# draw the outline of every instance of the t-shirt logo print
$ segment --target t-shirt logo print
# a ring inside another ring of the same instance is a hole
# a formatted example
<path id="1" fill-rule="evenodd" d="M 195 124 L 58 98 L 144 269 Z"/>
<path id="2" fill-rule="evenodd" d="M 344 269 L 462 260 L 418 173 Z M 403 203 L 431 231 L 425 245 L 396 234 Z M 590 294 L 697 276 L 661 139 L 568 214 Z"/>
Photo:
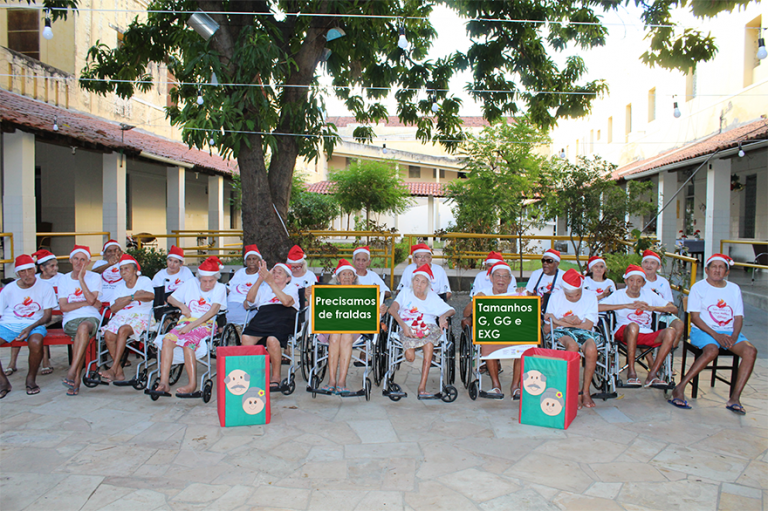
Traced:
<path id="1" fill-rule="evenodd" d="M 250 288 L 252 287 L 253 283 L 245 283 L 237 286 L 236 289 L 239 294 L 243 294 L 243 295 L 247 294 Z"/>
<path id="2" fill-rule="evenodd" d="M 721 327 L 729 324 L 733 319 L 733 310 L 723 299 L 719 299 L 717 303 L 712 305 L 707 308 L 708 313 L 714 322 Z"/>
<path id="3" fill-rule="evenodd" d="M 41 306 L 34 301 L 31 297 L 25 297 L 21 304 L 17 304 L 14 308 L 14 313 L 17 317 L 22 318 L 30 318 L 37 312 L 41 310 Z"/>
<path id="4" fill-rule="evenodd" d="M 113 266 L 103 272 L 102 277 L 105 282 L 109 284 L 115 284 L 121 280 L 120 272 L 119 267 Z"/>
<path id="5" fill-rule="evenodd" d="M 627 315 L 627 319 L 639 325 L 645 326 L 649 326 L 651 322 L 651 317 L 649 313 L 640 309 L 638 309 L 632 312 Z"/>
<path id="6" fill-rule="evenodd" d="M 81 288 L 76 288 L 74 292 L 68 296 L 68 302 L 70 303 L 84 301 L 85 299 L 84 294 Z"/>
<path id="7" fill-rule="evenodd" d="M 205 314 L 209 310 L 211 306 L 203 296 L 198 300 L 194 300 L 190 301 L 189 306 L 190 311 L 194 317 L 195 316 Z"/>

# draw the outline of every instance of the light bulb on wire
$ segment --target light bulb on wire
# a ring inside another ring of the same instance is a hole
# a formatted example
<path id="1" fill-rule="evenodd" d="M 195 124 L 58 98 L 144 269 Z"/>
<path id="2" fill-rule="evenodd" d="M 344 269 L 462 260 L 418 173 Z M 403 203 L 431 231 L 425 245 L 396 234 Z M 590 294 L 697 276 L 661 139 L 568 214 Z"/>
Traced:
<path id="1" fill-rule="evenodd" d="M 57 117 L 54 117 L 53 127 L 53 131 L 58 131 L 59 129 L 57 121 Z"/>
<path id="2" fill-rule="evenodd" d="M 742 147 L 742 145 L 740 142 L 738 148 L 739 148 L 738 155 L 741 159 L 742 158 L 745 156 L 745 152 Z"/>
<path id="3" fill-rule="evenodd" d="M 282 9 L 276 1 L 271 4 L 270 11 L 272 12 L 274 19 L 278 22 L 284 22 L 287 16 L 286 12 Z"/>
<path id="4" fill-rule="evenodd" d="M 405 34 L 405 30 L 404 26 L 399 27 L 399 32 L 398 47 L 402 49 L 403 50 L 407 50 L 409 47 L 409 43 L 407 39 Z"/>
<path id="5" fill-rule="evenodd" d="M 42 33 L 43 37 L 47 40 L 51 40 L 54 35 L 51 26 L 50 11 L 46 10 L 45 20 L 44 23 L 45 25 Z"/>
<path id="6" fill-rule="evenodd" d="M 383 144 L 382 149 L 383 154 L 387 154 L 388 152 L 386 145 L 387 144 Z"/>
<path id="7" fill-rule="evenodd" d="M 197 99 L 196 101 L 199 106 L 201 106 L 204 104 L 204 100 L 203 98 L 201 89 L 198 89 L 198 94 Z"/>
<path id="8" fill-rule="evenodd" d="M 433 96 L 431 109 L 433 113 L 437 113 L 439 111 L 439 107 L 436 96 Z"/>
<path id="9" fill-rule="evenodd" d="M 768 58 L 768 50 L 766 50 L 766 47 L 764 38 L 760 37 L 759 39 L 758 37 L 758 50 L 756 55 L 758 59 L 762 60 L 766 59 L 767 56 Z"/>
<path id="10" fill-rule="evenodd" d="M 680 108 L 679 110 L 678 104 L 679 103 L 675 102 L 673 104 L 673 114 L 675 118 L 680 118 L 682 114 Z"/>

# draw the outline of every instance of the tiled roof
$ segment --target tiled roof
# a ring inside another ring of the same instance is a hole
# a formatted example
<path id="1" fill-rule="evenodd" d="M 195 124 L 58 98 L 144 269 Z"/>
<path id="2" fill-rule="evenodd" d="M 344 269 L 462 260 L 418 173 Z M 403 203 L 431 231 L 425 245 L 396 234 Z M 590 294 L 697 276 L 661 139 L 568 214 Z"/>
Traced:
<path id="1" fill-rule="evenodd" d="M 407 186 L 410 192 L 411 196 L 427 196 L 444 197 L 445 195 L 443 185 L 438 183 L 422 182 L 405 182 L 404 184 Z M 331 194 L 331 181 L 322 181 L 308 185 L 307 190 L 309 192 L 325 194 Z"/>
<path id="2" fill-rule="evenodd" d="M 118 124 L 85 114 L 61 108 L 0 89 L 0 118 L 4 131 L 13 126 L 43 136 L 48 139 L 64 141 L 72 145 L 82 145 L 102 150 L 117 151 L 121 149 L 128 155 L 138 156 L 142 151 L 181 162 L 194 165 L 196 169 L 206 170 L 219 174 L 230 175 L 237 170 L 237 161 L 225 159 L 194 148 L 189 148 L 186 144 L 173 141 L 141 131 L 137 128 L 123 132 Z M 58 123 L 58 131 L 53 130 L 54 118 Z"/>
<path id="3" fill-rule="evenodd" d="M 711 154 L 717 151 L 738 147 L 739 143 L 745 144 L 751 141 L 768 138 L 768 119 L 763 119 L 713 135 L 706 138 L 675 149 L 669 150 L 653 157 L 633 162 L 617 169 L 612 176 L 617 179 L 623 178 L 669 165 Z"/>
<path id="4" fill-rule="evenodd" d="M 480 116 L 466 116 L 461 118 L 463 127 L 466 128 L 483 127 L 491 125 L 487 120 Z M 346 127 L 355 124 L 359 124 L 355 117 L 351 116 L 330 116 L 326 119 L 328 123 L 333 123 L 338 128 Z M 401 122 L 397 116 L 389 116 L 387 121 L 383 124 L 390 127 L 406 127 L 406 125 Z M 512 118 L 507 118 L 507 122 L 512 122 Z"/>

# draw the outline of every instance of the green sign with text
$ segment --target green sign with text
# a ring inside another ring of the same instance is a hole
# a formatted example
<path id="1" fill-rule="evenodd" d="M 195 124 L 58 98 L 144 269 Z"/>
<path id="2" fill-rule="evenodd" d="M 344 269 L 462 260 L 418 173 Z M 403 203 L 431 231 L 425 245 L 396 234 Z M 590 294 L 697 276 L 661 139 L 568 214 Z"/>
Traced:
<path id="1" fill-rule="evenodd" d="M 473 301 L 473 344 L 541 344 L 541 328 L 540 301 L 539 297 L 499 296 L 474 296 Z"/>
<path id="2" fill-rule="evenodd" d="M 378 333 L 379 325 L 379 286 L 372 286 L 315 285 L 311 287 L 312 293 L 311 301 L 312 319 L 311 329 L 312 333 Z"/>

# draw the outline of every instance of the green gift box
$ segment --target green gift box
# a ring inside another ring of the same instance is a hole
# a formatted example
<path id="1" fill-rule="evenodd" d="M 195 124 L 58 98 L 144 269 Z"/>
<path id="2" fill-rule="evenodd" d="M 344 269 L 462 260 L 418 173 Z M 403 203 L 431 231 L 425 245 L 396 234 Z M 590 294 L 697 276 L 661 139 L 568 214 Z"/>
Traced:
<path id="1" fill-rule="evenodd" d="M 579 353 L 538 348 L 532 348 L 523 353 L 519 423 L 561 429 L 567 429 L 577 414 L 578 404 L 580 358 Z"/>

